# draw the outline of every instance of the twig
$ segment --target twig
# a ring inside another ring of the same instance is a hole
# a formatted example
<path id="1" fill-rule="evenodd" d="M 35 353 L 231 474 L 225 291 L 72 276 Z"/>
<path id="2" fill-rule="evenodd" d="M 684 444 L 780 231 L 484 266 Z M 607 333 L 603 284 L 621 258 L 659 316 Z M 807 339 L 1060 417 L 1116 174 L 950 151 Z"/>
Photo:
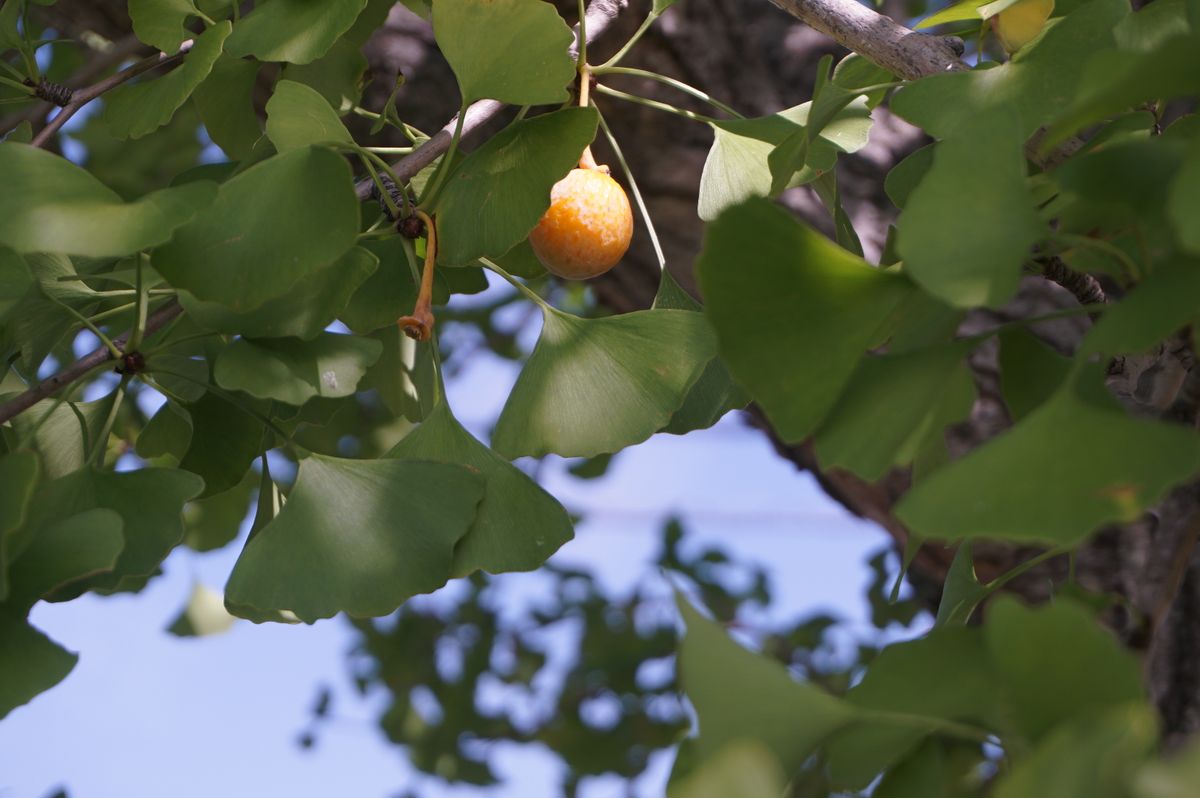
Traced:
<path id="1" fill-rule="evenodd" d="M 446 152 L 454 136 L 454 132 L 460 118 L 456 115 L 438 131 L 438 132 L 409 155 L 397 162 L 392 171 L 401 182 L 408 182 L 419 172 Z M 627 8 L 628 0 L 591 0 L 585 18 L 589 40 L 594 42 L 608 30 L 618 15 Z M 462 123 L 461 137 L 469 136 L 496 116 L 506 107 L 504 103 L 489 99 L 475 102 L 467 108 Z M 356 193 L 360 200 L 370 199 L 373 185 L 369 178 L 356 183 Z M 575 58 L 578 53 L 578 28 L 576 28 L 576 39 L 569 52 Z"/>
<path id="2" fill-rule="evenodd" d="M 72 117 L 84 106 L 104 93 L 152 69 L 177 62 L 191 49 L 191 42 L 187 42 L 175 55 L 167 55 L 163 53 L 148 57 L 117 73 L 89 86 L 75 91 L 70 101 L 31 141 L 32 146 L 41 147 Z"/>
<path id="3" fill-rule="evenodd" d="M 106 347 L 102 346 L 77 360 L 69 366 L 24 392 L 0 405 L 0 424 L 5 423 L 43 399 L 50 397 L 84 376 L 96 367 L 114 359 L 112 354 Z M 155 332 L 182 313 L 182 307 L 174 300 L 149 315 L 145 327 L 145 336 Z M 112 340 L 117 349 L 123 350 L 129 338 L 129 332 Z"/>
<path id="4" fill-rule="evenodd" d="M 775 5 L 814 29 L 905 80 L 915 80 L 933 75 L 971 69 L 959 57 L 963 52 L 961 39 L 923 34 L 908 28 L 854 0 L 769 0 Z M 1056 166 L 1081 148 L 1082 142 L 1077 138 L 1067 139 L 1049 153 L 1041 153 L 1040 143 L 1045 130 L 1039 130 L 1026 142 L 1025 153 L 1030 160 L 1046 169 Z"/>
<path id="5" fill-rule="evenodd" d="M 1089 274 L 1076 271 L 1067 266 L 1059 256 L 1052 256 L 1044 260 L 1043 274 L 1046 279 L 1057 284 L 1067 290 L 1078 300 L 1081 305 L 1097 305 L 1106 303 L 1108 298 L 1097 280 Z"/>

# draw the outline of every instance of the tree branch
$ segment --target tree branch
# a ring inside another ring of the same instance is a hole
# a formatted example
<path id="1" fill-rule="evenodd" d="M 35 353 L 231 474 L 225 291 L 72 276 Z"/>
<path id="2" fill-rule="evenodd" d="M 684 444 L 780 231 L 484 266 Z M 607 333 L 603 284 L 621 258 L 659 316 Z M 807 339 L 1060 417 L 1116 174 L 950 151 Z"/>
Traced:
<path id="1" fill-rule="evenodd" d="M 84 88 L 75 91 L 70 101 L 31 141 L 32 146 L 41 147 L 72 117 L 84 106 L 104 93 L 146 72 L 163 65 L 172 64 L 182 59 L 191 48 L 193 42 L 189 41 L 184 43 L 179 52 L 173 55 L 162 53 L 150 56 L 115 74 Z"/>
<path id="2" fill-rule="evenodd" d="M 909 29 L 853 0 L 770 0 L 773 4 L 847 48 L 864 56 L 898 77 L 910 80 L 950 71 L 965 71 L 970 68 L 958 58 L 963 51 L 951 38 L 924 34 Z"/>
<path id="3" fill-rule="evenodd" d="M 98 52 L 66 82 L 69 86 L 79 87 L 91 80 L 101 73 L 119 64 L 127 58 L 147 48 L 135 35 L 131 34 L 113 43 L 106 49 Z M 0 135 L 4 135 L 26 121 L 33 122 L 46 116 L 55 106 L 48 102 L 37 102 L 22 112 L 15 114 L 0 122 Z"/>
<path id="4" fill-rule="evenodd" d="M 34 405 L 41 400 L 52 396 L 81 378 L 95 368 L 114 359 L 112 354 L 106 347 L 101 346 L 74 362 L 69 366 L 24 392 L 0 405 L 0 424 L 5 423 Z M 146 337 L 161 329 L 169 322 L 182 313 L 182 307 L 173 300 L 149 315 L 146 322 L 145 333 Z M 131 332 L 127 332 L 113 341 L 117 348 L 123 351 Z"/>
<path id="5" fill-rule="evenodd" d="M 406 182 L 446 152 L 452 139 L 458 118 L 456 114 L 436 134 L 410 154 L 397 162 L 393 167 L 393 171 L 399 180 Z M 585 19 L 589 42 L 598 40 L 612 25 L 617 16 L 628 7 L 628 0 L 592 0 L 588 7 Z M 463 122 L 462 136 L 466 137 L 498 115 L 507 105 L 496 100 L 486 99 L 475 102 L 467 108 Z M 356 194 L 361 201 L 371 197 L 373 183 L 369 178 L 356 183 Z M 575 39 L 569 51 L 573 57 L 577 55 L 579 42 L 579 29 L 575 26 Z"/>

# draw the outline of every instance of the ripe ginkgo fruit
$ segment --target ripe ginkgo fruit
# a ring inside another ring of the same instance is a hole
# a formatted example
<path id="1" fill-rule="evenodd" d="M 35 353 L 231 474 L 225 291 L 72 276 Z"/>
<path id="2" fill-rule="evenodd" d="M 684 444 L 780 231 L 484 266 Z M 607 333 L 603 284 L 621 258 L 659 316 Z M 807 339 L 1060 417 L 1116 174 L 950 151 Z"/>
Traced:
<path id="1" fill-rule="evenodd" d="M 567 279 L 582 280 L 603 274 L 617 264 L 629 247 L 633 227 L 632 212 L 626 192 L 602 167 L 592 168 L 580 167 L 573 170 L 552 187 L 550 206 L 530 235 L 530 242 L 537 257 L 551 273 Z"/>
<path id="2" fill-rule="evenodd" d="M 993 25 L 1002 45 L 1009 54 L 1014 53 L 1037 36 L 1045 25 L 1054 9 L 1054 0 L 1021 0 L 999 13 L 993 20 Z"/>

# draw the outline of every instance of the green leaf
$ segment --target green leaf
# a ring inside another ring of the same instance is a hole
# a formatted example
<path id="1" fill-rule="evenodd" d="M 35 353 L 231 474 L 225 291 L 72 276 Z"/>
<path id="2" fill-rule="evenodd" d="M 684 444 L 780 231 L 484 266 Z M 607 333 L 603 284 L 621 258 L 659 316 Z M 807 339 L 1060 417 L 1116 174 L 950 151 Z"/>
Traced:
<path id="1" fill-rule="evenodd" d="M 808 121 L 811 103 L 804 103 L 769 116 L 750 119 L 724 120 L 712 123 L 715 140 L 704 164 L 699 193 L 698 212 L 702 220 L 712 221 L 724 210 L 752 197 L 767 197 L 786 187 L 806 183 L 817 177 L 818 172 L 811 169 L 796 171 L 805 163 L 819 163 L 824 170 L 831 167 L 839 152 L 853 152 L 865 146 L 870 120 L 863 102 L 845 110 L 822 130 L 820 136 L 800 151 L 800 143 L 808 141 L 805 126 Z"/>
<path id="2" fill-rule="evenodd" d="M 885 773 L 880 782 L 871 793 L 872 798 L 911 798 L 916 795 L 931 798 L 969 798 L 977 794 L 971 788 L 971 774 L 979 765 L 977 748 L 963 745 L 947 750 L 948 746 L 940 740 L 928 739 L 912 754 Z"/>
<path id="3" fill-rule="evenodd" d="M 123 522 L 124 547 L 111 572 L 86 581 L 78 588 L 107 590 L 118 589 L 122 580 L 149 576 L 183 537 L 181 514 L 185 502 L 197 496 L 205 485 L 194 475 L 172 468 L 150 468 L 118 473 L 85 468 L 42 486 L 36 494 L 29 525 L 38 528 L 97 508 L 115 512 Z M 54 598 L 72 598 L 81 591 Z"/>
<path id="4" fill-rule="evenodd" d="M 78 656 L 63 649 L 25 621 L 0 610 L 0 719 L 4 718 L 14 709 L 27 703 L 36 696 L 57 684 L 69 674 L 78 660 Z"/>
<path id="5" fill-rule="evenodd" d="M 1177 36 L 1146 52 L 1110 51 L 1096 54 L 1084 62 L 1087 78 L 1069 100 L 1061 106 L 1053 124 L 1047 133 L 1044 146 L 1052 146 L 1080 130 L 1119 112 L 1151 102 L 1192 95 L 1200 92 L 1200 37 L 1193 36 Z"/>
<path id="6" fill-rule="evenodd" d="M 380 343 L 370 339 L 325 332 L 310 341 L 291 338 L 264 339 L 256 340 L 244 338 L 232 342 L 218 355 L 214 368 L 214 377 L 217 384 L 229 390 L 238 390 L 262 399 L 272 399 L 298 406 L 316 396 L 335 398 L 353 395 L 368 367 L 378 359 L 382 348 Z"/>
<path id="7" fill-rule="evenodd" d="M 1129 703 L 1087 716 L 1074 718 L 1056 730 L 1029 756 L 1017 762 L 1009 773 L 996 786 L 995 798 L 1123 798 L 1138 766 L 1145 760 L 1155 747 L 1158 729 L 1157 714 L 1145 703 Z"/>
<path id="8" fill-rule="evenodd" d="M 9 313 L 20 301 L 34 284 L 34 280 L 27 264 L 17 253 L 6 247 L 0 245 L 0 322 L 6 321 Z"/>
<path id="9" fill-rule="evenodd" d="M 225 609 L 223 596 L 219 593 L 197 582 L 180 613 L 167 629 L 169 633 L 181 637 L 199 637 L 222 633 L 229 630 L 233 625 L 236 619 Z"/>
<path id="10" fill-rule="evenodd" d="M 12 420 L 13 427 L 18 437 L 39 454 L 43 476 L 52 479 L 65 475 L 83 467 L 92 438 L 98 431 L 111 405 L 111 399 L 107 398 L 92 402 L 59 402 L 53 399 L 42 400 Z"/>
<path id="11" fill-rule="evenodd" d="M 975 570 L 970 541 L 964 541 L 959 546 L 948 570 L 937 611 L 935 626 L 960 626 L 968 623 L 977 606 L 990 594 L 989 590 L 979 582 Z"/>
<path id="12" fill-rule="evenodd" d="M 337 40 L 350 29 L 366 5 L 368 0 L 324 0 L 320 2 L 305 0 L 274 0 L 269 3 L 259 5 L 238 23 L 226 45 L 226 51 L 237 57 L 252 56 L 261 61 L 283 61 L 300 64 L 306 64 L 324 55 Z"/>
<path id="13" fill-rule="evenodd" d="M 410 312 L 415 303 L 418 291 L 404 253 L 403 244 L 399 236 L 366 242 L 362 246 L 368 248 L 378 259 L 379 265 L 367 280 L 360 285 L 338 316 L 354 333 L 367 334 L 387 326 L 394 326 L 399 317 Z M 448 298 L 444 285 L 439 283 L 435 274 L 433 304 L 444 304 Z"/>
<path id="14" fill-rule="evenodd" d="M 200 497 L 208 497 L 231 489 L 238 485 L 254 460 L 262 452 L 266 442 L 262 423 L 247 411 L 211 393 L 206 393 L 199 401 L 185 406 L 193 421 L 193 433 L 190 445 L 179 465 L 180 469 L 194 473 L 203 478 L 206 487 Z"/>
<path id="15" fill-rule="evenodd" d="M 239 59 L 226 54 L 215 62 L 207 78 L 193 91 L 192 100 L 210 138 L 232 159 L 240 161 L 248 158 L 254 145 L 262 136 L 262 127 L 254 108 L 254 92 L 261 64 L 256 61 Z"/>
<path id="16" fill-rule="evenodd" d="M 718 755 L 728 745 L 740 740 L 754 740 L 762 743 L 772 752 L 786 774 L 794 772 L 824 739 L 850 722 L 856 716 L 853 709 L 814 686 L 794 681 L 782 665 L 745 649 L 732 640 L 718 624 L 702 616 L 681 596 L 676 596 L 687 630 L 680 647 L 679 666 L 681 683 L 696 712 L 700 733 L 693 750 L 696 760 L 702 763 Z"/>
<path id="17" fill-rule="evenodd" d="M 963 360 L 967 349 L 961 345 L 950 345 L 894 355 L 870 356 L 860 361 L 842 396 L 815 433 L 814 451 L 823 468 L 839 467 L 847 469 L 869 481 L 879 480 L 891 467 L 911 464 L 923 442 L 931 436 L 942 436 L 944 427 L 968 415 L 974 396 L 974 382 Z"/>
<path id="18" fill-rule="evenodd" d="M 1173 486 L 1197 471 L 1198 437 L 1180 426 L 1129 417 L 1106 391 L 1099 366 L 1083 366 L 1083 372 L 1012 429 L 928 477 L 901 500 L 895 513 L 911 530 L 926 538 L 952 539 L 982 537 L 1074 546 L 1105 523 L 1133 521 Z"/>
<path id="19" fill-rule="evenodd" d="M 29 145 L 5 142 L 0 144 L 0 174 L 5 174 L 5 190 L 0 193 L 0 242 L 19 252 L 54 252 L 95 257 L 120 256 L 164 243 L 174 231 L 212 201 L 217 191 L 211 183 L 200 182 L 153 192 L 134 202 L 127 203 L 87 172 L 63 158 Z"/>
<path id="20" fill-rule="evenodd" d="M 720 354 L 736 380 L 759 402 L 784 440 L 796 443 L 807 438 L 832 408 L 868 348 L 878 343 L 890 315 L 914 290 L 903 277 L 876 270 L 764 200 L 753 200 L 724 212 L 708 229 L 697 270 L 706 305 L 706 312 L 717 332 Z"/>
<path id="21" fill-rule="evenodd" d="M 1055 352 L 1027 330 L 1019 329 L 1000 333 L 1000 374 L 1003 396 L 1011 417 L 1016 421 L 1023 419 L 1052 397 L 1070 374 L 1071 360 Z"/>
<path id="22" fill-rule="evenodd" d="M 242 480 L 235 487 L 217 494 L 188 502 L 184 507 L 183 516 L 185 530 L 183 544 L 196 551 L 205 552 L 221 548 L 237 537 L 241 523 L 245 519 L 250 503 L 251 496 L 259 481 L 254 471 L 248 471 Z"/>
<path id="23" fill-rule="evenodd" d="M 996 112 L 982 115 L 936 147 L 930 171 L 912 191 L 898 223 L 898 245 L 906 272 L 927 292 L 955 306 L 967 308 L 982 305 L 997 307 L 1009 299 L 1016 290 L 1022 267 L 1034 244 L 1045 234 L 1026 181 L 1021 132 L 1015 115 Z M 971 203 L 962 202 L 963 175 L 968 173 L 988 190 L 976 193 Z"/>
<path id="24" fill-rule="evenodd" d="M 355 141 L 334 110 L 320 93 L 306 85 L 288 80 L 281 80 L 276 84 L 274 92 L 266 107 L 267 119 L 266 128 L 267 136 L 280 152 L 315 145 L 341 143 L 353 145 Z"/>
<path id="25" fill-rule="evenodd" d="M 919 30 L 947 23 L 969 20 L 980 20 L 984 18 L 979 7 L 986 5 L 990 0 L 962 0 L 961 2 L 955 3 L 921 20 L 913 28 Z"/>
<path id="26" fill-rule="evenodd" d="M 0 494 L 0 602 L 6 601 L 9 591 L 8 566 L 10 559 L 15 559 L 16 552 L 9 553 L 8 539 L 17 534 L 25 522 L 29 505 L 38 476 L 39 466 L 37 457 L 33 452 L 17 450 L 0 456 L 0 484 L 5 488 Z"/>
<path id="27" fill-rule="evenodd" d="M 573 37 L 570 30 L 553 6 L 541 0 L 433 0 L 433 21 L 435 40 L 458 80 L 464 105 L 483 98 L 489 98 L 516 105 L 558 104 L 569 99 L 567 87 L 575 77 L 575 63 L 567 51 Z"/>
<path id="28" fill-rule="evenodd" d="M 1024 48 L 1018 56 L 998 67 L 972 71 L 939 74 L 910 83 L 891 99 L 890 109 L 936 138 L 947 138 L 963 126 L 975 124 L 979 117 L 1000 108 L 1016 111 L 1020 120 L 1019 137 L 1023 142 L 1039 127 L 1059 116 L 1075 102 L 1081 82 L 1093 69 L 1088 63 L 1092 55 L 1113 46 L 1113 29 L 1129 12 L 1128 0 L 1095 0 L 1080 6 L 1045 31 L 1041 37 Z"/>
<path id="29" fill-rule="evenodd" d="M 151 354 L 146 360 L 145 374 L 151 376 L 165 395 L 187 402 L 195 402 L 204 396 L 210 375 L 210 366 L 208 360 L 182 354 L 175 354 L 165 351 Z M 214 348 L 219 344 L 212 341 Z"/>
<path id="30" fill-rule="evenodd" d="M 140 457 L 148 459 L 171 455 L 177 462 L 183 458 L 190 444 L 193 432 L 191 419 L 187 411 L 173 401 L 167 401 L 155 414 L 140 431 L 135 446 L 136 452 Z"/>
<path id="31" fill-rule="evenodd" d="M 343 612 L 359 617 L 387 615 L 414 594 L 432 592 L 448 580 L 456 543 L 468 532 L 485 489 L 484 479 L 467 468 L 439 463 L 391 460 L 345 460 L 312 455 L 301 462 L 296 482 L 280 514 L 248 542 L 233 570 L 226 588 L 226 605 L 234 614 L 253 619 L 263 611 L 288 610 L 307 623 Z"/>
<path id="32" fill-rule="evenodd" d="M 439 261 L 446 265 L 467 264 L 481 257 L 501 256 L 525 239 L 549 206 L 551 187 L 576 165 L 582 151 L 594 138 L 598 117 L 593 108 L 569 108 L 514 123 L 466 157 L 451 173 L 436 205 L 439 240 Z"/>
<path id="33" fill-rule="evenodd" d="M 189 317 L 202 328 L 218 332 L 255 338 L 294 337 L 310 339 L 318 335 L 340 314 L 355 293 L 375 271 L 378 265 L 377 257 L 363 247 L 356 246 L 337 259 L 300 278 L 288 292 L 253 309 L 238 312 L 216 302 L 205 302 L 184 291 L 180 292 L 179 299 Z"/>
<path id="34" fill-rule="evenodd" d="M 120 139 L 140 138 L 167 124 L 196 88 L 202 84 L 222 52 L 222 45 L 231 30 L 231 24 L 226 20 L 211 27 L 199 36 L 182 64 L 163 76 L 123 85 L 106 94 L 101 118 L 113 136 Z"/>
<path id="35" fill-rule="evenodd" d="M 700 315 L 688 311 L 652 310 L 587 320 L 544 307 L 543 330 L 502 411 L 493 436 L 493 447 L 506 457 L 554 453 L 564 456 L 589 456 L 616 451 L 643 441 L 667 425 L 713 356 L 714 342 L 711 328 Z"/>
<path id="36" fill-rule="evenodd" d="M 1200 233 L 1194 221 L 1200 217 L 1200 142 L 1194 142 L 1181 168 L 1171 184 L 1167 200 L 1167 216 L 1173 226 L 1181 248 L 1192 254 L 1200 254 Z"/>
<path id="37" fill-rule="evenodd" d="M 359 227 L 359 209 L 348 164 L 331 150 L 310 147 L 277 155 L 252 167 L 221 185 L 216 200 L 189 224 L 178 231 L 170 243 L 154 252 L 153 265 L 173 286 L 184 289 L 200 300 L 216 302 L 241 313 L 289 293 L 302 278 L 311 276 L 354 247 Z"/>
<path id="38" fill-rule="evenodd" d="M 733 741 L 707 760 L 703 765 L 681 782 L 670 786 L 668 798 L 767 798 L 780 798 L 785 792 L 785 777 L 781 767 L 769 748 L 754 740 Z"/>
<path id="39" fill-rule="evenodd" d="M 884 181 L 884 188 L 887 195 L 898 208 L 904 209 L 913 192 L 931 169 L 936 148 L 935 145 L 926 145 L 911 153 L 890 170 Z"/>
<path id="40" fill-rule="evenodd" d="M 684 403 L 672 416 L 670 423 L 660 431 L 680 435 L 693 431 L 709 428 L 732 410 L 744 408 L 750 401 L 749 395 L 735 383 L 728 369 L 719 357 L 714 357 L 689 391 Z M 653 305 L 655 309 L 682 310 L 700 313 L 703 307 L 685 291 L 668 271 L 663 271 L 658 291 Z"/>
<path id="41" fill-rule="evenodd" d="M 388 452 L 387 457 L 450 463 L 464 466 L 481 474 L 486 483 L 483 498 L 469 532 L 456 546 L 451 575 L 459 578 L 478 570 L 494 573 L 534 570 L 574 535 L 572 525 L 564 508 L 535 482 L 475 438 L 456 420 L 443 400 L 421 424 Z"/>
<path id="42" fill-rule="evenodd" d="M 111 510 L 98 508 L 84 511 L 38 529 L 11 570 L 8 606 L 27 611 L 39 600 L 73 583 L 111 571 L 114 567 L 125 543 L 122 534 L 123 522 L 121 516 Z"/>
<path id="43" fill-rule="evenodd" d="M 1098 353 L 1113 355 L 1145 351 L 1200 315 L 1200 262 L 1181 259 L 1159 267 L 1130 294 L 1114 306 L 1106 310 L 1102 317 L 1090 331 L 1081 346 L 1080 356 Z"/>
<path id="44" fill-rule="evenodd" d="M 405 418 L 414 423 L 419 422 L 432 412 L 435 397 L 437 376 L 431 348 L 428 344 L 420 344 L 410 339 L 396 324 L 373 333 L 371 337 L 381 342 L 383 347 L 381 357 L 369 371 L 364 381 L 364 388 L 374 388 L 393 415 Z"/>
<path id="45" fill-rule="evenodd" d="M 191 34 L 184 28 L 188 18 L 199 14 L 192 0 L 129 0 L 128 11 L 134 32 L 140 41 L 168 54 L 174 54 L 185 39 L 191 38 Z"/>
<path id="46" fill-rule="evenodd" d="M 1149 763 L 1140 770 L 1135 779 L 1132 792 L 1133 798 L 1190 798 L 1200 780 L 1200 742 L 1193 741 L 1164 760 Z"/>
<path id="47" fill-rule="evenodd" d="M 1012 597 L 1002 596 L 989 605 L 984 634 L 994 668 L 1006 685 L 1009 710 L 1018 731 L 1031 741 L 1041 740 L 1058 725 L 1080 715 L 1145 699 L 1137 659 L 1081 605 L 1063 598 L 1037 608 L 1028 608 Z"/>
<path id="48" fill-rule="evenodd" d="M 846 702 L 867 712 L 878 712 L 964 722 L 987 723 L 996 715 L 997 680 L 990 667 L 982 636 L 977 629 L 957 627 L 936 629 L 921 639 L 888 645 L 870 665 L 862 681 L 847 693 Z M 856 790 L 865 788 L 879 773 L 912 752 L 927 735 L 936 731 L 936 723 L 925 729 L 890 724 L 866 715 L 862 723 L 854 723 L 833 735 L 824 749 L 830 779 L 835 785 Z"/>

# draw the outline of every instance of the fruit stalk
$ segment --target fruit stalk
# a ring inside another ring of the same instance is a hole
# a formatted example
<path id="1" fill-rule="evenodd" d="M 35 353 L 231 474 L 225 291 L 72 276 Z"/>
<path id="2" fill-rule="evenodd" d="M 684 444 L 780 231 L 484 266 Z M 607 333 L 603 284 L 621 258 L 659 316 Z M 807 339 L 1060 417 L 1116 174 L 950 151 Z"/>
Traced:
<path id="1" fill-rule="evenodd" d="M 417 341 L 428 341 L 432 334 L 432 329 L 435 321 L 432 310 L 432 291 L 437 249 L 437 239 L 435 223 L 432 217 L 418 209 L 414 214 L 425 225 L 426 239 L 426 250 L 422 276 L 417 299 L 412 314 L 400 318 L 397 323 L 406 335 Z"/>

